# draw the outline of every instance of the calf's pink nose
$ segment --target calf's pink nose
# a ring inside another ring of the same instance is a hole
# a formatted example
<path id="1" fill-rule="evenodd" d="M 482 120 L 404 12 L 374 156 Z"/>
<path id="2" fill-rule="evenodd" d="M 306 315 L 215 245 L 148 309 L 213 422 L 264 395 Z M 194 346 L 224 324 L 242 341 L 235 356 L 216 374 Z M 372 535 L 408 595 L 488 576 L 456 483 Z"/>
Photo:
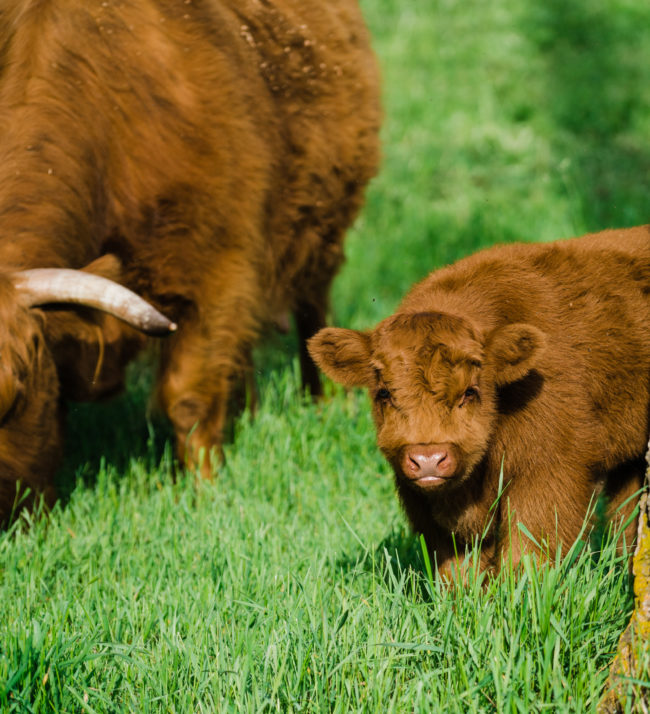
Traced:
<path id="1" fill-rule="evenodd" d="M 402 459 L 403 471 L 407 477 L 413 480 L 428 477 L 434 477 L 443 478 L 452 476 L 456 468 L 456 464 L 450 444 L 418 444 L 406 448 Z"/>

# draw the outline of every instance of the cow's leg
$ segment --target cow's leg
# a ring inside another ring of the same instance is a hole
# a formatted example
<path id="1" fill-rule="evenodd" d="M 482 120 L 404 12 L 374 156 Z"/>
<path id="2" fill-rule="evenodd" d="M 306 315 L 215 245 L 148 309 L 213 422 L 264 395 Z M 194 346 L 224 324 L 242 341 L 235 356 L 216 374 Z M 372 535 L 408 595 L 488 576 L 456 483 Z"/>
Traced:
<path id="1" fill-rule="evenodd" d="M 638 505 L 644 481 L 646 464 L 645 459 L 641 457 L 637 460 L 627 463 L 623 466 L 609 473 L 607 479 L 603 493 L 607 507 L 605 518 L 611 522 L 620 535 L 617 545 L 619 552 L 631 553 L 637 534 L 637 524 L 638 518 L 634 516 L 634 509 Z M 624 532 L 620 531 L 621 527 L 627 523 Z"/>
<path id="2" fill-rule="evenodd" d="M 322 388 L 319 371 L 308 352 L 306 344 L 308 339 L 325 326 L 327 301 L 325 297 L 320 305 L 307 302 L 300 302 L 295 311 L 295 316 L 299 345 L 299 351 L 302 385 L 303 389 L 308 390 L 312 397 L 322 396 Z"/>
<path id="3" fill-rule="evenodd" d="M 249 310 L 241 310 L 235 314 L 227 310 L 212 310 L 180 326 L 179 334 L 164 343 L 158 385 L 158 400 L 174 427 L 178 460 L 190 469 L 197 469 L 203 478 L 212 478 L 222 457 L 221 446 L 228 413 L 228 406 L 237 383 L 245 380 L 251 363 L 250 348 L 254 331 Z M 214 316 L 214 320 L 206 319 L 207 315 Z"/>
<path id="4" fill-rule="evenodd" d="M 319 371 L 308 352 L 306 344 L 308 340 L 326 325 L 326 319 L 329 308 L 329 296 L 331 284 L 342 259 L 341 251 L 336 251 L 320 262 L 320 270 L 317 275 L 303 278 L 303 284 L 308 286 L 302 290 L 294 312 L 299 343 L 299 352 L 302 383 L 303 389 L 308 390 L 312 397 L 318 397 L 322 395 L 322 388 Z"/>

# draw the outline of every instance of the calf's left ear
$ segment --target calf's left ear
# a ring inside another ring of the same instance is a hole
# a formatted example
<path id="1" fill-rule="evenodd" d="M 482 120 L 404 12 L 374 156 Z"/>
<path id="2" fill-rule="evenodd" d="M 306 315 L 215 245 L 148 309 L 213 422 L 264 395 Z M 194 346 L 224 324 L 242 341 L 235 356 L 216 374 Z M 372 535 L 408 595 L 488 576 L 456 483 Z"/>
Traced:
<path id="1" fill-rule="evenodd" d="M 487 362 L 493 369 L 496 385 L 501 386 L 514 382 L 526 376 L 536 365 L 546 346 L 546 336 L 542 331 L 532 325 L 521 323 L 514 323 L 496 329 L 489 336 L 485 347 Z"/>
<path id="2" fill-rule="evenodd" d="M 354 330 L 341 328 L 323 328 L 308 341 L 307 345 L 310 355 L 319 368 L 331 379 L 346 386 L 372 386 L 374 379 L 374 371 L 371 365 L 371 359 L 370 338 L 368 334 Z"/>

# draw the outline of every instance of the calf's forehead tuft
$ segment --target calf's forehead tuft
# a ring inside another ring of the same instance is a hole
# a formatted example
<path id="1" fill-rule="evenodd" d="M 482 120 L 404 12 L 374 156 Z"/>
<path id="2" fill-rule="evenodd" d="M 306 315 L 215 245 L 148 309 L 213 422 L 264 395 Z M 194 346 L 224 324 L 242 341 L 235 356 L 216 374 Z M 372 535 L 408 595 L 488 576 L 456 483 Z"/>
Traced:
<path id="1" fill-rule="evenodd" d="M 377 363 L 385 365 L 395 363 L 414 366 L 430 363 L 436 354 L 438 363 L 451 367 L 465 364 L 476 367 L 480 366 L 483 355 L 483 342 L 477 332 L 468 321 L 452 315 L 441 313 L 425 312 L 427 313 L 398 313 L 388 318 L 378 325 L 372 336 L 372 345 L 373 357 Z"/>

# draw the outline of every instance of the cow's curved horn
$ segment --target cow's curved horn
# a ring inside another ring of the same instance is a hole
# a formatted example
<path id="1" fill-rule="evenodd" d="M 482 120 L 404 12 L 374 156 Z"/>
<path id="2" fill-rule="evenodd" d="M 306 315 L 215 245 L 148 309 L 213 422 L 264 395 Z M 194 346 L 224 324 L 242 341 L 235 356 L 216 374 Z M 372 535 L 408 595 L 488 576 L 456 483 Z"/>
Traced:
<path id="1" fill-rule="evenodd" d="M 29 307 L 61 303 L 73 303 L 101 310 L 122 320 L 146 334 L 157 336 L 162 336 L 174 331 L 178 327 L 137 294 L 117 283 L 100 276 L 77 270 L 52 268 L 26 270 L 14 274 L 13 278 L 15 287 L 19 292 L 22 303 Z"/>

